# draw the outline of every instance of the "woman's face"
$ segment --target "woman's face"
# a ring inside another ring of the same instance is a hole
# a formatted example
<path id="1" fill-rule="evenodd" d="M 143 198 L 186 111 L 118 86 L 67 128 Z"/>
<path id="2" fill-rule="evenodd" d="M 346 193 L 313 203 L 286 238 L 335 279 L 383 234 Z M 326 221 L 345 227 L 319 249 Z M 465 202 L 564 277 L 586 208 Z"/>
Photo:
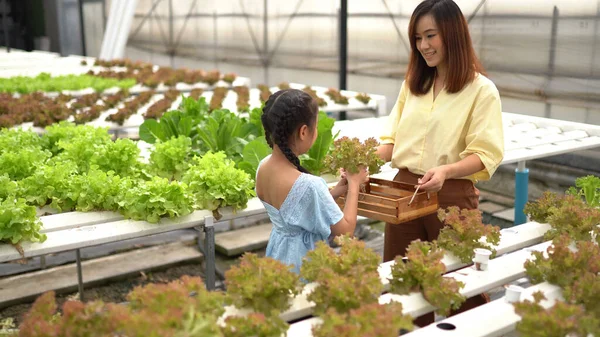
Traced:
<path id="1" fill-rule="evenodd" d="M 423 16 L 417 21 L 416 28 L 416 37 L 415 35 L 417 49 L 424 59 L 429 67 L 436 67 L 441 64 L 445 64 L 446 58 L 444 44 L 441 37 L 434 19 L 431 13 Z"/>

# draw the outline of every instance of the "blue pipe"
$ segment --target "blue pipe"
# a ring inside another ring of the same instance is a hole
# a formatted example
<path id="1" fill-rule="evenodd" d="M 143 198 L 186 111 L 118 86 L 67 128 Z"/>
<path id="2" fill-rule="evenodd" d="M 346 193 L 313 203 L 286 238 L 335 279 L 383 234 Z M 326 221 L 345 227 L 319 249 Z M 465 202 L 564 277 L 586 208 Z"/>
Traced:
<path id="1" fill-rule="evenodd" d="M 519 225 L 527 222 L 527 218 L 523 211 L 524 207 L 528 200 L 528 183 L 529 169 L 525 168 L 517 168 L 515 171 L 515 195 L 514 224 Z"/>

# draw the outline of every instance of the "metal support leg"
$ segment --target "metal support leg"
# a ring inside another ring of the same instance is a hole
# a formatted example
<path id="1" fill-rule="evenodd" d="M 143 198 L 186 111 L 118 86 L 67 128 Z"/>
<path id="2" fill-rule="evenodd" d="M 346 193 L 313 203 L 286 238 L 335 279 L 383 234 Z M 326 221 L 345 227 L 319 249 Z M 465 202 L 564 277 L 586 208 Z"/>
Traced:
<path id="1" fill-rule="evenodd" d="M 81 302 L 84 302 L 84 291 L 82 277 L 82 270 L 81 263 L 80 250 L 78 249 L 77 248 L 76 253 L 77 270 L 78 276 L 79 298 Z"/>
<path id="2" fill-rule="evenodd" d="M 518 162 L 517 170 L 515 170 L 515 203 L 514 224 L 519 225 L 525 223 L 527 220 L 526 216 L 523 211 L 524 207 L 528 200 L 528 180 L 529 170 L 525 166 L 525 161 Z"/>
<path id="3" fill-rule="evenodd" d="M 205 220 L 204 230 L 205 232 L 205 258 L 206 264 L 205 281 L 207 290 L 215 290 L 215 280 L 216 276 L 215 271 L 215 242 L 214 221 L 214 217 L 206 217 Z"/>

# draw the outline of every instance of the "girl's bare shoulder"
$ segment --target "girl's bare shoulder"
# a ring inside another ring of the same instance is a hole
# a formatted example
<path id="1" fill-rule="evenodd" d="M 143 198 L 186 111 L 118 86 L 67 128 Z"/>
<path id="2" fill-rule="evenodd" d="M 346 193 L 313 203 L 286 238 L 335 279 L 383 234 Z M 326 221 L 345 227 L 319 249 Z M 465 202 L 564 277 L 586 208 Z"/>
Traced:
<path id="1" fill-rule="evenodd" d="M 261 165 L 256 178 L 256 188 L 257 196 L 261 199 L 276 207 L 277 207 L 282 203 L 301 173 L 288 165 L 283 165 L 276 160 L 268 159 Z"/>

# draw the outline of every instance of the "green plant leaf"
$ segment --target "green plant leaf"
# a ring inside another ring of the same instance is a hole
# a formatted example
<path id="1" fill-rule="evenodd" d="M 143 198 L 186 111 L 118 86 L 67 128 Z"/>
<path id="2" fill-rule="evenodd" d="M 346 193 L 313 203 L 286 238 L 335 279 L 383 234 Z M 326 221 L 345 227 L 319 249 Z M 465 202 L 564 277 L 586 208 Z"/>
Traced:
<path id="1" fill-rule="evenodd" d="M 257 127 L 257 136 L 264 136 L 265 134 L 264 129 L 262 123 L 262 119 L 261 119 L 263 111 L 262 112 L 262 107 L 259 108 L 255 108 L 250 111 L 249 118 L 249 122 Z"/>
<path id="2" fill-rule="evenodd" d="M 185 136 L 180 136 L 164 142 L 157 142 L 153 150 L 150 155 L 150 168 L 151 172 L 161 177 L 178 180 L 189 166 L 188 161 L 191 155 L 191 147 L 192 143 L 190 138 Z"/>
<path id="3" fill-rule="evenodd" d="M 192 127 L 193 122 L 191 117 L 185 117 L 181 118 L 178 124 L 178 136 L 185 136 L 189 137 L 191 135 Z"/>
<path id="4" fill-rule="evenodd" d="M 179 111 L 170 111 L 166 113 L 165 112 L 166 118 L 161 118 L 160 123 L 163 129 L 165 136 L 167 140 L 173 137 L 177 137 L 178 133 L 177 128 L 180 118 Z"/>
<path id="5" fill-rule="evenodd" d="M 196 100 L 188 96 L 183 98 L 180 107 L 182 114 L 187 117 L 191 117 L 194 120 L 198 121 L 204 118 L 208 114 L 209 108 L 208 104 L 203 96 Z"/>
<path id="6" fill-rule="evenodd" d="M 243 152 L 243 156 L 244 160 L 250 162 L 253 166 L 257 168 L 260 161 L 270 154 L 271 154 L 272 150 L 267 143 L 265 137 L 258 137 L 247 144 L 244 148 Z"/>
<path id="7" fill-rule="evenodd" d="M 162 140 L 162 141 L 166 140 L 165 133 L 162 127 L 157 120 L 153 119 L 146 119 L 142 124 L 139 129 L 139 133 L 140 139 L 150 144 L 154 144 L 158 140 Z"/>
<path id="8" fill-rule="evenodd" d="M 312 146 L 307 153 L 302 162 L 302 165 L 314 174 L 319 175 L 324 172 L 325 168 L 324 160 L 330 149 L 334 138 L 332 131 L 335 121 L 335 119 L 328 117 L 326 113 L 320 111 L 319 113 L 317 126 L 318 134 L 317 138 Z"/>
<path id="9" fill-rule="evenodd" d="M 366 166 L 370 174 L 378 173 L 384 162 L 376 153 L 376 149 L 379 144 L 374 138 L 369 138 L 362 142 L 357 138 L 342 137 L 334 142 L 334 150 L 325 157 L 324 164 L 326 173 L 337 174 L 340 168 L 343 168 L 350 173 L 357 173 L 360 166 Z"/>
<path id="10" fill-rule="evenodd" d="M 241 161 L 236 164 L 236 165 L 238 169 L 242 170 L 250 175 L 250 176 L 255 177 L 256 175 L 256 170 L 252 164 L 246 161 Z"/>
<path id="11" fill-rule="evenodd" d="M 272 151 L 268 145 L 264 136 L 263 137 L 259 137 L 247 143 L 244 148 L 242 154 L 243 161 L 238 163 L 237 166 L 238 168 L 243 170 L 249 174 L 254 178 L 256 174 L 260 161 L 270 154 Z"/>
<path id="12" fill-rule="evenodd" d="M 283 312 L 291 306 L 290 297 L 298 294 L 299 290 L 300 280 L 299 276 L 291 270 L 291 267 L 281 262 L 270 257 L 259 257 L 253 253 L 245 253 L 242 257 L 238 266 L 234 266 L 226 272 L 226 282 L 227 291 L 235 305 L 239 308 L 250 308 L 257 312 L 270 315 Z"/>
<path id="13" fill-rule="evenodd" d="M 231 160 L 227 159 L 224 152 L 218 152 L 216 153 L 208 152 L 200 158 L 196 157 L 188 169 L 183 176 L 182 181 L 188 185 L 188 192 L 194 195 L 197 208 L 216 211 L 219 207 L 230 206 L 235 210 L 245 208 L 250 197 L 255 196 L 254 189 L 254 182 L 251 176 L 244 171 L 235 167 L 235 163 Z"/>
<path id="14" fill-rule="evenodd" d="M 315 302 L 315 314 L 325 313 L 328 309 L 333 308 L 341 314 L 369 303 L 376 303 L 383 289 L 377 270 L 380 258 L 372 249 L 366 248 L 365 243 L 345 236 L 340 236 L 335 239 L 342 246 L 338 255 L 325 241 L 317 242 L 315 249 L 307 253 L 300 268 L 300 275 L 309 282 L 315 282 L 319 285 L 308 295 L 308 300 Z"/>
<path id="15" fill-rule="evenodd" d="M 258 131 L 256 126 L 248 122 L 248 121 L 225 109 L 219 109 L 213 111 L 196 129 L 197 134 L 201 141 L 199 144 L 201 149 L 205 152 L 209 151 L 214 152 L 223 151 L 227 157 L 237 162 L 241 159 L 243 149 L 247 142 L 254 139 Z"/>
<path id="16" fill-rule="evenodd" d="M 42 242 L 46 240 L 46 235 L 38 232 L 42 229 L 42 223 L 36 215 L 35 207 L 27 205 L 24 199 L 16 199 L 13 197 L 0 202 L 0 242 L 10 242 L 13 244 L 17 244 L 24 240 L 34 242 Z"/>

